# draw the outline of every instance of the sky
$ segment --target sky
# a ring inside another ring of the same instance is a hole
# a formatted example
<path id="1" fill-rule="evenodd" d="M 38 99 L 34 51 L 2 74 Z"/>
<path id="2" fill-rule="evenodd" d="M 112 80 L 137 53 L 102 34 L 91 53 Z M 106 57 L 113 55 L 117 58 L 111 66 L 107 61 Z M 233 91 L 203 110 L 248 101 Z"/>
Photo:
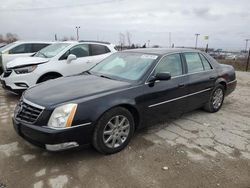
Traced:
<path id="1" fill-rule="evenodd" d="M 195 47 L 195 33 L 199 33 L 198 42 L 198 47 L 204 47 L 208 41 L 209 46 L 216 49 L 220 48 L 228 50 L 245 50 L 245 39 L 250 38 L 250 0 L 244 0 L 167 0 L 48 0 L 0 0 L 0 34 L 4 34 L 8 32 L 15 33 L 23 40 L 53 40 L 56 33 L 58 38 L 76 36 L 76 26 L 80 26 L 79 33 L 80 39 L 85 40 L 97 40 L 108 41 L 118 45 L 119 41 L 119 33 L 125 34 L 129 32 L 131 36 L 131 42 L 135 44 L 141 44 L 148 43 L 150 39 L 149 46 L 158 45 L 165 47 L 169 47 L 169 33 L 171 33 L 171 42 L 176 46 Z M 209 40 L 205 40 L 204 36 L 209 36 Z"/>

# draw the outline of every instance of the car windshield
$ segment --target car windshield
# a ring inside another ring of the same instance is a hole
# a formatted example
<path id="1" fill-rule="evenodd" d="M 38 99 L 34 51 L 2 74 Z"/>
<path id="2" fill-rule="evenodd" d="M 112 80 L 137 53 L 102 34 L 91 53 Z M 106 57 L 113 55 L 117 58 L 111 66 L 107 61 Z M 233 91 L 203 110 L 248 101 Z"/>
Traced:
<path id="1" fill-rule="evenodd" d="M 11 43 L 9 44 L 8 44 L 0 48 L 0 52 L 2 52 L 9 48 L 10 47 L 15 45 L 17 43 Z"/>
<path id="2" fill-rule="evenodd" d="M 51 58 L 55 56 L 63 50 L 68 46 L 71 44 L 67 43 L 55 43 L 57 44 L 52 44 L 42 49 L 35 54 L 34 57 L 40 57 L 47 58 Z"/>
<path id="3" fill-rule="evenodd" d="M 121 53 L 118 52 L 114 54 L 105 59 L 98 64 L 89 71 L 92 75 L 93 74 L 113 79 L 117 79 L 131 81 L 135 81 L 139 80 L 157 58 L 159 56 L 155 55 L 152 55 L 139 53 L 119 52 Z"/>

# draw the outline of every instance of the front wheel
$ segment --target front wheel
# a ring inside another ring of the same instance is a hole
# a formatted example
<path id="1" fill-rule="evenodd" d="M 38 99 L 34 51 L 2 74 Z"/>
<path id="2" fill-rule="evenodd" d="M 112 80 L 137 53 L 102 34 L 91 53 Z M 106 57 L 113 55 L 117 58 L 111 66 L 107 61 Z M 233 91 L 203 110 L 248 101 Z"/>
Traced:
<path id="1" fill-rule="evenodd" d="M 219 84 L 220 85 L 216 86 L 211 94 L 209 101 L 205 104 L 204 109 L 209 112 L 215 112 L 219 111 L 219 110 L 221 107 L 223 103 L 225 94 L 225 89 L 223 85 Z"/>
<path id="2" fill-rule="evenodd" d="M 132 115 L 127 109 L 120 107 L 116 107 L 104 113 L 97 123 L 93 136 L 93 145 L 97 151 L 98 151 L 105 154 L 112 154 L 120 151 L 125 148 L 128 144 L 130 140 L 133 135 L 135 127 L 134 124 L 134 119 Z"/>

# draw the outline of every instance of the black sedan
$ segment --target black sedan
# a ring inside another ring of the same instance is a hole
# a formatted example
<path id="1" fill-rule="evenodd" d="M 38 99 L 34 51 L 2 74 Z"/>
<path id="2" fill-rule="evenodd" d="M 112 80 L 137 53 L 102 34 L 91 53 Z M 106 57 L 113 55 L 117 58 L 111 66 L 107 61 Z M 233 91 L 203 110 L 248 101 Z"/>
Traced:
<path id="1" fill-rule="evenodd" d="M 230 66 L 218 64 L 214 59 L 207 54 L 196 50 L 182 49 L 138 49 L 118 52 L 110 56 L 88 71 L 78 75 L 52 80 L 34 87 L 25 92 L 15 110 L 13 120 L 14 128 L 18 134 L 28 141 L 34 144 L 53 151 L 68 149 L 91 143 L 100 153 L 109 154 L 117 152 L 123 149 L 129 142 L 135 131 L 151 124 L 156 120 L 158 120 L 184 113 L 199 108 L 203 108 L 209 112 L 217 112 L 221 107 L 225 96 L 231 93 L 236 88 L 236 78 L 234 69 Z"/>

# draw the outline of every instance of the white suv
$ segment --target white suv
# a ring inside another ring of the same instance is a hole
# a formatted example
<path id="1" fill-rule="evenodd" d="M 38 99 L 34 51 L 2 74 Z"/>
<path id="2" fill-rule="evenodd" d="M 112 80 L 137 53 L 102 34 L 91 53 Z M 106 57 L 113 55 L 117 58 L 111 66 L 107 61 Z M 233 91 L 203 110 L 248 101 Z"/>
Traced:
<path id="1" fill-rule="evenodd" d="M 17 41 L 12 43 L 11 43 L 0 48 L 0 74 L 4 71 L 7 63 L 12 60 L 18 57 L 25 57 L 30 56 L 43 48 L 51 44 L 52 44 L 52 42 L 38 41 Z"/>
<path id="2" fill-rule="evenodd" d="M 58 78 L 59 77 L 72 75 L 81 73 L 91 68 L 99 62 L 108 56 L 116 51 L 113 44 L 102 42 L 83 41 L 85 42 L 69 41 L 64 42 L 60 42 L 52 44 L 46 47 L 39 51 L 32 57 L 18 58 L 12 61 L 7 64 L 7 68 L 2 75 L 0 80 L 3 87 L 8 90 L 12 91 L 15 93 L 20 93 L 24 90 L 39 83 L 52 79 Z"/>

